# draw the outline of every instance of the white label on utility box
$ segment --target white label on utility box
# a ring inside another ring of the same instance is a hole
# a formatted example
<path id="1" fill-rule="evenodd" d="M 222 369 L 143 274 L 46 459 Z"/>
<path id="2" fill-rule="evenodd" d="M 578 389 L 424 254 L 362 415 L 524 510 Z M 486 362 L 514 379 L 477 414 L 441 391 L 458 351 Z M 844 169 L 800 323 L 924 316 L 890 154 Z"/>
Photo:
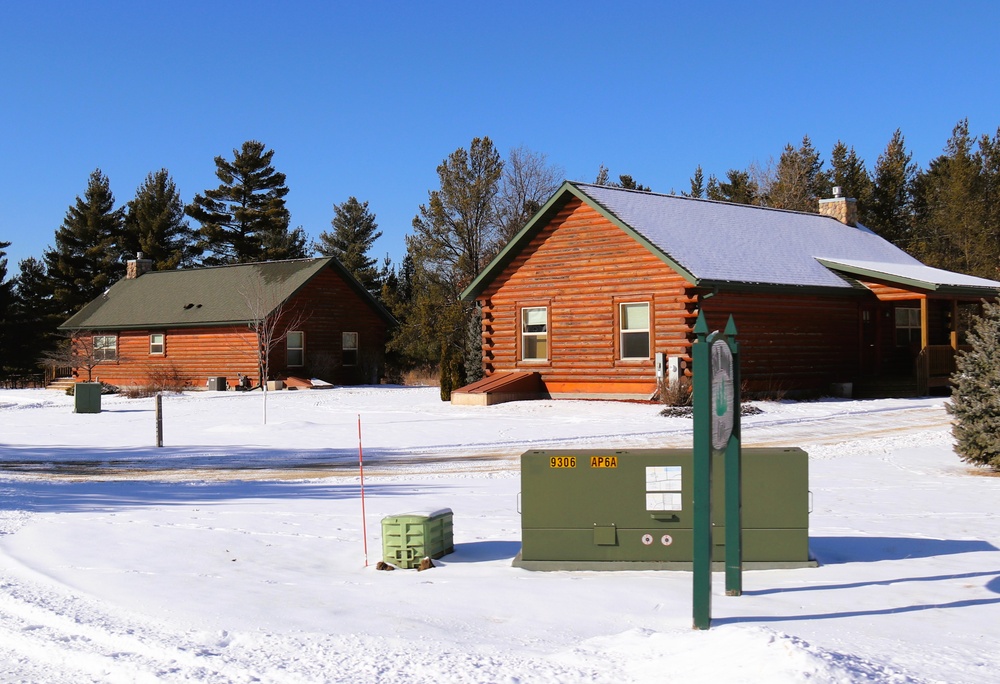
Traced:
<path id="1" fill-rule="evenodd" d="M 678 511 L 682 510 L 682 496 L 680 492 L 646 492 L 646 510 L 651 511 Z"/>
<path id="2" fill-rule="evenodd" d="M 646 511 L 682 511 L 682 466 L 646 466 Z"/>

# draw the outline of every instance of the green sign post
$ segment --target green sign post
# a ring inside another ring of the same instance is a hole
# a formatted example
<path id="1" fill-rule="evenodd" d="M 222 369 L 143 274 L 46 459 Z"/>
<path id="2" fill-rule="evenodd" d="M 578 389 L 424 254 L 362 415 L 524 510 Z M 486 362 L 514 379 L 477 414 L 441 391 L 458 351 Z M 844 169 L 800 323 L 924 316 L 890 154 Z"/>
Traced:
<path id="1" fill-rule="evenodd" d="M 711 621 L 711 600 L 713 536 L 712 523 L 712 456 L 719 451 L 725 454 L 725 544 L 726 594 L 737 596 L 742 593 L 742 528 L 741 513 L 739 353 L 734 320 L 730 317 L 724 333 L 709 333 L 703 312 L 699 312 L 694 331 L 696 339 L 692 349 L 694 383 L 693 494 L 693 620 L 695 629 L 709 629 Z"/>

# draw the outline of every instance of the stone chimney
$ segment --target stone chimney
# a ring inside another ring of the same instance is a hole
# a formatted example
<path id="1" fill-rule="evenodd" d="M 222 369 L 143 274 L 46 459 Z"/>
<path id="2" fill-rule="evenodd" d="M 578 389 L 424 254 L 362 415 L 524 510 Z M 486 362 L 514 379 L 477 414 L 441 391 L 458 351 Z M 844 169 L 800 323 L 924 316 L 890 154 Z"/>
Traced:
<path id="1" fill-rule="evenodd" d="M 135 259 L 127 261 L 126 279 L 135 279 L 152 270 L 152 260 L 143 258 L 143 252 L 138 252 Z"/>
<path id="2" fill-rule="evenodd" d="M 836 185 L 833 189 L 833 198 L 819 200 L 819 214 L 831 217 L 849 226 L 854 227 L 857 225 L 857 204 L 856 199 L 842 197 L 841 187 Z"/>

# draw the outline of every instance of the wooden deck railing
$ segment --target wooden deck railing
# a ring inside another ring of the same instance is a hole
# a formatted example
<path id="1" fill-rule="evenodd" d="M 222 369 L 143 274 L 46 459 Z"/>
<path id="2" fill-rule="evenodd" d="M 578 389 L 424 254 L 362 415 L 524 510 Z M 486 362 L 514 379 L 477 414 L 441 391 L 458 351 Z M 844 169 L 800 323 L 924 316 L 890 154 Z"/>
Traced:
<path id="1" fill-rule="evenodd" d="M 929 345 L 920 351 L 916 360 L 916 376 L 919 389 L 922 394 L 929 394 L 929 387 L 941 387 L 948 386 L 952 375 L 956 369 L 955 357 L 956 351 L 949 345 Z M 963 346 L 958 349 L 962 351 L 968 348 Z"/>

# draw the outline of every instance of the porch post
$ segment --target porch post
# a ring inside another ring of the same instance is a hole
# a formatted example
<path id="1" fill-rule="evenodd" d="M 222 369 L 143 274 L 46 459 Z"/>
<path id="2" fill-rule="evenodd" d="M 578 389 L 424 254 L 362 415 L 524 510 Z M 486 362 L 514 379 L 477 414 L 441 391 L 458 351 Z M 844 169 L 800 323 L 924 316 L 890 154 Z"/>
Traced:
<path id="1" fill-rule="evenodd" d="M 958 299 L 952 299 L 951 302 L 952 307 L 951 310 L 951 319 L 950 342 L 951 346 L 954 351 L 957 351 L 958 347 L 958 327 L 959 323 L 958 314 Z"/>
<path id="2" fill-rule="evenodd" d="M 920 299 L 921 344 L 921 350 L 926 349 L 929 345 L 929 302 L 926 296 Z"/>

